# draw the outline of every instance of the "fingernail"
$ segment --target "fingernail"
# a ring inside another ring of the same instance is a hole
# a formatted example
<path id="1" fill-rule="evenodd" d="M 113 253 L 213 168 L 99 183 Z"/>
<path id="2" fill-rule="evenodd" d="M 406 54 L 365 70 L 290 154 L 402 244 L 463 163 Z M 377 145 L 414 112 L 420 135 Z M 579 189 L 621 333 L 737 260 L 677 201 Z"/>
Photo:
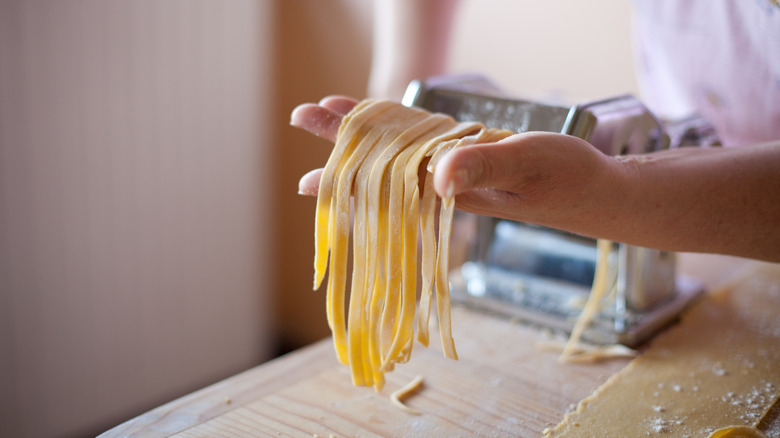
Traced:
<path id="1" fill-rule="evenodd" d="M 290 114 L 290 119 L 289 124 L 294 127 L 298 127 L 299 125 L 299 118 L 302 105 L 298 105 L 300 106 L 295 107 Z"/>
<path id="2" fill-rule="evenodd" d="M 468 171 L 465 169 L 459 169 L 453 173 L 452 178 L 448 187 L 448 196 L 452 196 L 455 192 L 456 187 L 460 191 L 467 184 L 468 180 Z"/>

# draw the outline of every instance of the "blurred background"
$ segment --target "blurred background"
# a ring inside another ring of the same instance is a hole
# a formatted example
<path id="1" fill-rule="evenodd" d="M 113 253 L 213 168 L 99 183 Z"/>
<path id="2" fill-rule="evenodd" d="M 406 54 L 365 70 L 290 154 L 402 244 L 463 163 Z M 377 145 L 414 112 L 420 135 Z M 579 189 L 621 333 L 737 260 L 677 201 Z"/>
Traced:
<path id="1" fill-rule="evenodd" d="M 370 65 L 372 2 L 363 0 L 0 0 L 0 437 L 73 437 L 94 435 L 158 405 L 329 335 L 324 314 L 324 293 L 311 290 L 314 199 L 297 196 L 297 179 L 305 172 L 326 162 L 329 144 L 288 126 L 292 107 L 333 93 L 364 97 Z M 449 72 L 483 72 L 514 95 L 572 103 L 636 91 L 631 55 L 629 2 L 614 0 L 598 2 L 523 0 L 463 0 L 453 30 Z"/>

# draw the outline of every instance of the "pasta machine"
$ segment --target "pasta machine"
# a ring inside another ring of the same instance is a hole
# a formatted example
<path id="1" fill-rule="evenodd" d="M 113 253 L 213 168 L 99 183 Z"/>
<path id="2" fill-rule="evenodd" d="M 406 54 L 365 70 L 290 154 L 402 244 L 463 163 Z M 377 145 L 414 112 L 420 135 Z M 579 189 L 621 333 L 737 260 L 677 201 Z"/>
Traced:
<path id="1" fill-rule="evenodd" d="M 451 248 L 451 291 L 453 301 L 475 306 L 556 330 L 570 331 L 588 297 L 593 280 L 597 258 L 596 240 L 544 227 L 456 211 Z M 645 153 L 690 143 L 715 143 L 714 133 L 707 124 L 695 119 L 672 125 L 664 125 L 634 96 L 622 96 L 569 107 L 522 100 L 509 97 L 481 75 L 443 76 L 413 81 L 408 87 L 403 98 L 403 104 L 451 115 L 458 121 L 480 121 L 489 127 L 507 129 L 517 132 L 536 131 L 559 132 L 583 138 L 608 155 Z M 703 290 L 695 280 L 676 274 L 674 253 L 618 243 L 614 243 L 608 257 L 611 277 L 610 292 L 583 337 L 593 343 L 620 343 L 630 346 L 638 345 L 675 319 Z"/>

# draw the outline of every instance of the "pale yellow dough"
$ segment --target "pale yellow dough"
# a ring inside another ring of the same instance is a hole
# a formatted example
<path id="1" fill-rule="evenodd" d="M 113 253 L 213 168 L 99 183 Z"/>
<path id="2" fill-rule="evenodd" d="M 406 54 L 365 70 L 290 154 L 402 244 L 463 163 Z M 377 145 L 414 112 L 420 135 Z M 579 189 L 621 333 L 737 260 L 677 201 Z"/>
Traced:
<path id="1" fill-rule="evenodd" d="M 764 433 L 752 426 L 733 426 L 719 429 L 710 434 L 708 438 L 768 438 Z"/>
<path id="2" fill-rule="evenodd" d="M 404 404 L 402 399 L 415 392 L 422 386 L 423 380 L 423 376 L 417 376 L 407 384 L 391 394 L 390 399 L 392 404 L 405 412 L 415 415 L 420 415 L 421 412 Z"/>
<path id="3" fill-rule="evenodd" d="M 436 205 L 431 176 L 424 171 L 427 162 L 434 166 L 442 154 L 454 147 L 480 142 L 497 141 L 514 133 L 508 131 L 489 129 L 476 122 L 459 123 L 450 117 L 404 106 L 395 102 L 365 100 L 343 118 L 334 148 L 321 177 L 315 224 L 315 272 L 314 287 L 318 288 L 328 269 L 327 298 L 327 314 L 338 359 L 350 366 L 353 383 L 381 389 L 384 383 L 384 373 L 393 369 L 395 363 L 409 361 L 412 347 L 417 293 L 417 238 L 422 237 L 422 307 L 417 321 L 422 343 L 427 344 L 430 307 L 435 290 L 441 340 L 445 356 L 458 359 L 450 329 L 450 302 L 448 276 L 448 248 L 454 204 L 453 198 L 442 199 L 442 209 L 438 216 L 439 234 L 435 236 Z M 353 257 L 348 307 L 346 291 L 350 234 Z M 350 233 L 350 220 L 353 212 L 355 221 Z M 421 200 L 420 185 L 425 189 Z M 355 206 L 352 212 L 350 198 Z"/>
<path id="4" fill-rule="evenodd" d="M 780 397 L 780 265 L 761 264 L 756 262 L 748 272 L 730 286 L 713 292 L 698 303 L 685 315 L 680 323 L 660 335 L 642 354 L 569 413 L 559 425 L 544 434 L 548 437 L 615 436 L 638 437 L 651 436 L 668 437 L 707 437 L 719 429 L 743 425 L 743 430 L 769 428 L 763 431 L 768 437 L 780 436 L 773 407 Z M 715 437 L 751 436 L 727 434 Z"/>

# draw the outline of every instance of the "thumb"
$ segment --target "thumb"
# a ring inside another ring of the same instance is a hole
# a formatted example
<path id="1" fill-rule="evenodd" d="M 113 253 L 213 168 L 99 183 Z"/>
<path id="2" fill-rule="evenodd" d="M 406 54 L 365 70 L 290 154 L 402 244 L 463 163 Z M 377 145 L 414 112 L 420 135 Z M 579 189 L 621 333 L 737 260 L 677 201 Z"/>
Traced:
<path id="1" fill-rule="evenodd" d="M 533 178 L 532 166 L 527 165 L 534 160 L 528 155 L 533 155 L 529 142 L 537 142 L 525 134 L 518 134 L 497 142 L 467 146 L 454 149 L 441 159 L 434 172 L 434 187 L 438 195 L 444 197 L 454 196 L 473 189 L 484 188 L 490 188 L 508 191 L 516 191 L 526 178 Z"/>

